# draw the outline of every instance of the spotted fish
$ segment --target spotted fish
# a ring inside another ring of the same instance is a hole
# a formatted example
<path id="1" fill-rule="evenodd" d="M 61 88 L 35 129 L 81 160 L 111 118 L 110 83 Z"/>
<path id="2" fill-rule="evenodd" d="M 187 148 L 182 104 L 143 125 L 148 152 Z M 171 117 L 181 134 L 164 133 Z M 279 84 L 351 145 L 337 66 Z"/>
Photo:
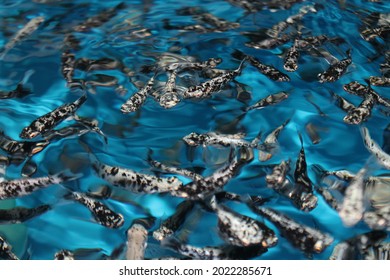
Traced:
<path id="1" fill-rule="evenodd" d="M 271 174 L 266 175 L 266 181 L 268 185 L 278 188 L 283 188 L 286 183 L 286 179 L 288 181 L 286 178 L 287 175 L 290 170 L 290 160 L 286 160 L 288 161 L 283 161 L 279 164 L 274 167 Z"/>
<path id="2" fill-rule="evenodd" d="M 386 77 L 380 77 L 370 76 L 369 79 L 370 84 L 374 86 L 389 87 L 390 87 L 390 78 Z"/>
<path id="3" fill-rule="evenodd" d="M 298 39 L 295 39 L 294 43 L 293 44 L 289 49 L 285 56 L 284 61 L 284 68 L 286 71 L 293 72 L 297 70 L 298 68 L 299 49 L 298 48 Z"/>
<path id="4" fill-rule="evenodd" d="M 10 209 L 0 209 L 0 223 L 21 223 L 25 221 L 40 215 L 44 213 L 50 209 L 50 205 L 43 205 L 33 208 L 17 207 Z"/>
<path id="5" fill-rule="evenodd" d="M 363 219 L 366 224 L 372 229 L 377 230 L 385 230 L 389 231 L 390 229 L 390 206 L 388 205 L 383 207 L 382 207 L 374 211 L 368 211 L 364 213 Z"/>
<path id="6" fill-rule="evenodd" d="M 146 248 L 147 244 L 148 234 L 148 230 L 154 222 L 154 218 L 149 218 L 145 219 L 139 219 L 135 220 L 127 232 L 126 253 L 126 260 L 143 260 L 144 258 Z"/>
<path id="7" fill-rule="evenodd" d="M 120 109 L 123 114 L 124 112 L 124 114 L 137 111 L 142 106 L 153 87 L 154 83 L 154 77 L 155 79 L 154 75 L 153 77 L 149 79 L 149 80 L 144 87 L 134 94 L 122 105 Z"/>
<path id="8" fill-rule="evenodd" d="M 166 109 L 172 108 L 173 107 L 177 105 L 180 101 L 176 88 L 176 83 L 177 71 L 172 71 L 168 73 L 168 79 L 165 86 L 164 91 L 164 93 L 160 96 L 159 100 L 159 104 Z"/>
<path id="9" fill-rule="evenodd" d="M 1 236 L 0 237 L 0 259 L 5 260 L 19 260 L 19 258 L 11 251 L 12 249 L 11 245 L 9 245 L 7 241 Z"/>
<path id="10" fill-rule="evenodd" d="M 212 69 L 219 65 L 222 61 L 222 59 L 220 58 L 211 58 L 207 60 L 202 62 L 178 62 L 172 63 L 165 67 L 166 72 L 167 71 L 176 71 L 181 72 L 179 71 L 189 70 L 202 71 L 208 69 Z"/>
<path id="11" fill-rule="evenodd" d="M 278 146 L 278 137 L 281 132 L 289 122 L 291 120 L 287 119 L 283 124 L 279 126 L 270 133 L 269 133 L 265 139 L 261 144 L 257 145 L 257 149 L 259 150 L 258 155 L 259 160 L 262 161 L 266 161 L 270 159 L 275 151 L 277 150 Z M 256 143 L 256 141 L 252 141 L 252 144 Z"/>
<path id="12" fill-rule="evenodd" d="M 283 91 L 278 93 L 269 95 L 252 105 L 246 108 L 245 111 L 247 111 L 255 109 L 261 109 L 267 107 L 267 106 L 277 104 L 284 100 L 288 98 L 289 94 Z"/>
<path id="13" fill-rule="evenodd" d="M 318 74 L 318 78 L 320 83 L 329 82 L 334 82 L 340 78 L 346 71 L 348 67 L 352 62 L 351 52 L 351 48 L 346 51 L 347 58 L 341 60 L 331 65 L 325 72 Z"/>
<path id="14" fill-rule="evenodd" d="M 379 104 L 390 108 L 390 100 L 382 97 L 369 86 L 366 86 L 359 83 L 355 81 L 343 85 L 343 89 L 349 93 L 359 96 L 363 98 L 366 98 L 371 95 L 376 103 L 380 103 Z"/>
<path id="15" fill-rule="evenodd" d="M 349 124 L 359 124 L 367 120 L 371 115 L 374 106 L 376 102 L 375 98 L 372 94 L 368 94 L 370 95 L 365 96 L 364 100 L 356 107 L 351 109 L 343 119 L 343 121 Z"/>
<path id="16" fill-rule="evenodd" d="M 23 129 L 19 136 L 24 139 L 30 139 L 35 137 L 39 135 L 42 135 L 51 130 L 62 121 L 71 116 L 76 112 L 86 100 L 88 96 L 84 95 L 75 101 L 71 103 L 67 103 L 40 117 L 35 120 L 28 126 Z"/>
<path id="17" fill-rule="evenodd" d="M 71 198 L 87 207 L 91 212 L 97 222 L 102 225 L 109 228 L 119 228 L 124 224 L 124 220 L 122 214 L 118 214 L 113 211 L 108 207 L 102 203 L 96 200 L 81 193 L 77 192 L 73 192 L 71 195 Z"/>
<path id="18" fill-rule="evenodd" d="M 74 253 L 68 250 L 60 250 L 60 251 L 55 253 L 54 260 L 75 260 L 75 257 Z"/>
<path id="19" fill-rule="evenodd" d="M 386 169 L 390 169 L 390 155 L 384 152 L 380 146 L 372 139 L 368 130 L 366 127 L 362 127 L 361 130 L 365 146 L 370 153 L 375 156 L 379 164 L 386 168 Z"/>
<path id="20" fill-rule="evenodd" d="M 201 134 L 193 132 L 183 137 L 183 141 L 190 146 L 211 146 L 234 147 L 243 147 L 250 148 L 253 146 L 252 143 L 247 141 L 243 139 L 245 135 L 241 133 L 233 134 L 222 134 L 211 132 Z"/>

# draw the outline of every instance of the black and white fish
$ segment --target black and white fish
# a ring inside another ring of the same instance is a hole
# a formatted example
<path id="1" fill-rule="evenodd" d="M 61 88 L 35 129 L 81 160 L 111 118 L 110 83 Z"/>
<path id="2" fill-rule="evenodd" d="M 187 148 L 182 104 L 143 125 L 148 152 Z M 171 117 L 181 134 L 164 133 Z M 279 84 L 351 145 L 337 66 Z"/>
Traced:
<path id="1" fill-rule="evenodd" d="M 267 38 L 260 41 L 251 42 L 247 42 L 246 41 L 245 46 L 257 49 L 273 49 L 280 46 L 285 44 L 286 43 L 291 40 L 291 36 L 286 34 L 284 34 L 277 38 Z"/>
<path id="2" fill-rule="evenodd" d="M 346 51 L 347 58 L 341 60 L 331 65 L 325 72 L 318 74 L 318 78 L 320 83 L 329 82 L 334 82 L 338 80 L 346 71 L 348 67 L 352 62 L 351 52 L 351 48 Z"/>
<path id="3" fill-rule="evenodd" d="M 148 235 L 148 231 L 154 222 L 154 218 L 147 218 L 145 219 L 138 219 L 133 222 L 131 226 L 127 231 L 127 235 L 126 250 L 125 256 L 126 260 L 144 260 L 145 251 L 147 244 Z"/>
<path id="4" fill-rule="evenodd" d="M 267 184 L 273 188 L 283 188 L 287 183 L 288 185 L 288 181 L 286 178 L 290 170 L 290 166 L 291 160 L 286 160 L 288 161 L 283 161 L 279 164 L 274 167 L 271 174 L 267 174 L 266 176 L 266 180 Z"/>
<path id="5" fill-rule="evenodd" d="M 120 108 L 121 112 L 125 114 L 128 113 L 137 111 L 142 106 L 153 87 L 154 83 L 155 76 L 151 77 L 153 78 L 150 78 L 143 88 L 142 88 L 137 92 L 130 97 Z"/>
<path id="6" fill-rule="evenodd" d="M 199 24 L 187 25 L 171 25 L 170 20 L 168 19 L 163 19 L 163 28 L 167 30 L 173 30 L 192 31 L 202 33 L 206 33 L 218 31 L 216 28 L 211 27 L 207 27 L 203 25 Z"/>
<path id="7" fill-rule="evenodd" d="M 68 250 L 61 250 L 57 252 L 56 252 L 54 256 L 54 260 L 75 260 L 75 254 L 72 252 Z"/>
<path id="8" fill-rule="evenodd" d="M 19 259 L 12 251 L 12 247 L 0 234 L 0 259 L 5 260 L 19 260 Z"/>
<path id="9" fill-rule="evenodd" d="M 210 13 L 205 12 L 194 15 L 193 18 L 201 22 L 209 25 L 214 27 L 215 31 L 221 32 L 240 27 L 240 24 L 237 22 L 231 22 L 221 18 L 217 17 Z"/>
<path id="10" fill-rule="evenodd" d="M 390 206 L 388 205 L 375 210 L 376 211 L 368 211 L 364 213 L 363 219 L 364 221 L 371 229 L 376 230 L 385 230 L 389 231 L 390 229 Z"/>
<path id="11" fill-rule="evenodd" d="M 4 47 L 0 56 L 0 60 L 4 58 L 4 57 L 8 52 L 10 50 L 16 45 L 27 37 L 31 35 L 35 30 L 37 30 L 41 23 L 45 20 L 44 17 L 36 17 L 32 19 L 21 29 L 9 40 Z"/>
<path id="12" fill-rule="evenodd" d="M 285 56 L 284 61 L 284 68 L 286 71 L 293 72 L 297 70 L 298 68 L 298 60 L 300 53 L 299 55 L 298 43 L 298 39 L 295 39 L 294 43 L 293 44 L 288 50 Z"/>
<path id="13" fill-rule="evenodd" d="M 40 215 L 44 213 L 50 209 L 51 207 L 48 205 L 44 205 L 33 208 L 17 207 L 10 209 L 0 209 L 0 223 L 21 223 L 25 221 Z"/>
<path id="14" fill-rule="evenodd" d="M 210 206 L 214 211 L 218 218 L 218 226 L 221 237 L 228 243 L 235 246 L 243 246 L 260 245 L 266 248 L 275 246 L 278 239 L 273 231 L 264 224 L 250 217 L 242 215 L 224 206 L 217 203 L 215 196 L 213 196 L 210 201 Z"/>
<path id="15" fill-rule="evenodd" d="M 349 185 L 346 190 L 343 202 L 340 208 L 339 215 L 341 219 L 345 226 L 351 227 L 358 223 L 363 217 L 364 209 L 364 178 L 367 171 L 365 168 L 362 168 L 354 178 Z"/>
<path id="16" fill-rule="evenodd" d="M 4 134 L 4 132 L 0 131 L 0 149 L 1 149 L 8 153 L 12 155 L 16 155 L 23 158 L 30 157 L 38 153 L 48 146 L 49 142 L 49 141 L 45 140 L 41 141 L 17 141 Z"/>
<path id="17" fill-rule="evenodd" d="M 373 108 L 376 102 L 375 96 L 371 94 L 367 94 L 364 98 L 362 102 L 356 107 L 351 109 L 343 119 L 344 122 L 350 124 L 359 124 L 365 121 L 371 116 Z"/>
<path id="18" fill-rule="evenodd" d="M 328 36 L 324 35 L 317 35 L 319 36 L 314 36 L 302 38 L 299 38 L 296 43 L 299 50 L 306 49 L 315 47 L 319 47 L 322 45 L 327 42 L 333 42 L 331 41 L 337 42 L 342 40 L 343 39 L 335 38 L 329 38 Z"/>
<path id="19" fill-rule="evenodd" d="M 363 135 L 364 144 L 368 151 L 373 155 L 374 155 L 380 165 L 381 165 L 387 169 L 390 169 L 390 155 L 383 151 L 381 147 L 372 139 L 368 130 L 366 127 L 362 127 L 361 129 L 362 137 Z"/>
<path id="20" fill-rule="evenodd" d="M 376 92 L 369 86 L 367 86 L 363 85 L 356 81 L 343 85 L 343 89 L 349 93 L 359 96 L 363 98 L 366 98 L 371 95 L 373 96 L 375 102 L 386 107 L 390 107 L 390 100 L 381 96 Z"/>
<path id="21" fill-rule="evenodd" d="M 390 87 L 390 78 L 386 77 L 380 77 L 370 76 L 369 79 L 370 84 L 374 86 L 389 87 Z"/>
<path id="22" fill-rule="evenodd" d="M 209 132 L 201 134 L 193 132 L 183 137 L 183 141 L 190 146 L 209 146 L 232 147 L 241 147 L 252 148 L 253 146 L 252 142 L 248 142 L 248 141 L 244 139 L 245 134 L 241 133 L 231 134 L 222 134 L 214 132 Z"/>
<path id="23" fill-rule="evenodd" d="M 208 97 L 213 93 L 217 92 L 221 90 L 230 82 L 239 75 L 240 75 L 244 66 L 245 58 L 236 70 L 230 71 L 226 73 L 204 82 L 199 85 L 189 87 L 183 94 L 185 98 L 204 98 Z"/>
<path id="24" fill-rule="evenodd" d="M 67 103 L 58 107 L 52 111 L 40 117 L 35 120 L 28 126 L 23 129 L 19 136 L 24 139 L 30 139 L 35 137 L 41 134 L 41 135 L 51 130 L 62 121 L 71 116 L 76 112 L 86 100 L 88 96 L 84 95 L 75 101 L 71 103 Z"/>
<path id="25" fill-rule="evenodd" d="M 62 182 L 77 179 L 80 175 L 68 175 L 64 172 L 44 177 L 34 178 L 23 178 L 0 182 L 0 200 L 5 199 L 25 196 L 28 195 L 36 190 L 48 187 L 48 186 L 56 184 L 61 184 Z"/>
<path id="26" fill-rule="evenodd" d="M 300 224 L 283 214 L 275 210 L 268 208 L 260 208 L 253 206 L 251 207 L 255 212 L 266 218 L 274 224 L 279 230 L 284 238 L 285 238 L 296 247 L 304 252 L 309 254 L 314 253 L 320 253 L 325 250 L 328 246 L 332 244 L 333 238 L 330 236 L 310 227 Z"/>
<path id="27" fill-rule="evenodd" d="M 280 71 L 274 67 L 270 65 L 264 64 L 257 59 L 256 57 L 244 54 L 244 53 L 238 50 L 235 50 L 232 54 L 233 57 L 241 60 L 247 58 L 249 63 L 253 66 L 258 69 L 258 71 L 272 80 L 280 82 L 285 82 L 290 81 L 290 78 L 285 74 Z"/>
<path id="28" fill-rule="evenodd" d="M 178 71 L 178 72 L 186 70 L 203 71 L 207 69 L 212 69 L 219 65 L 222 61 L 222 59 L 220 58 L 211 58 L 207 60 L 202 62 L 177 62 L 171 63 L 165 67 L 166 72 L 167 71 Z"/>
<path id="29" fill-rule="evenodd" d="M 367 28 L 365 29 L 360 33 L 363 39 L 367 41 L 373 41 L 375 38 L 380 37 L 384 38 L 390 34 L 390 26 L 388 25 L 386 26 L 380 26 L 376 28 Z"/>
<path id="30" fill-rule="evenodd" d="M 121 227 L 124 223 L 124 219 L 122 214 L 118 214 L 102 203 L 84 194 L 77 192 L 73 192 L 70 196 L 72 199 L 82 204 L 88 208 L 91 212 L 98 223 L 106 227 L 115 229 Z"/>
<path id="31" fill-rule="evenodd" d="M 176 83 L 177 71 L 173 70 L 175 71 L 172 71 L 168 72 L 168 79 L 166 83 L 164 88 L 164 92 L 159 98 L 159 104 L 163 107 L 167 109 L 171 108 L 177 105 L 180 101 L 176 88 Z"/>
<path id="32" fill-rule="evenodd" d="M 173 215 L 170 216 L 162 222 L 158 229 L 156 229 L 153 233 L 153 237 L 157 240 L 162 240 L 173 235 L 181 226 L 184 222 L 186 218 L 193 208 L 195 204 L 192 200 L 186 200 L 182 202 L 176 207 L 176 210 Z"/>
<path id="33" fill-rule="evenodd" d="M 288 96 L 289 96 L 287 92 L 281 91 L 283 92 L 277 92 L 279 93 L 269 95 L 252 105 L 246 108 L 245 111 L 247 111 L 255 109 L 261 109 L 267 107 L 267 106 L 277 104 L 284 100 L 288 98 Z"/>

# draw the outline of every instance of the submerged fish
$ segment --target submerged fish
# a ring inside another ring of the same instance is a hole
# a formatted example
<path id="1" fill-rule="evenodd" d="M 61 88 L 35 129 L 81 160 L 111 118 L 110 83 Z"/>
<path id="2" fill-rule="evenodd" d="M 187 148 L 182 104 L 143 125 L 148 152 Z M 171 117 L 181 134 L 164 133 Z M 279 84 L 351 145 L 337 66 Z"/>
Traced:
<path id="1" fill-rule="evenodd" d="M 0 209 L 0 223 L 21 223 L 25 221 L 40 215 L 47 211 L 51 208 L 49 205 L 43 205 L 33 208 L 17 207 L 10 209 Z"/>
<path id="2" fill-rule="evenodd" d="M 96 200 L 81 193 L 77 192 L 73 192 L 71 195 L 71 198 L 87 207 L 91 212 L 97 222 L 106 227 L 111 228 L 119 228 L 124 224 L 124 220 L 122 214 L 118 214 L 113 211 L 108 207 L 102 203 Z"/>
<path id="3" fill-rule="evenodd" d="M 291 120 L 287 119 L 283 124 L 279 126 L 270 133 L 267 136 L 263 142 L 257 146 L 258 150 L 259 150 L 258 155 L 260 161 L 266 161 L 270 159 L 275 151 L 278 147 L 278 137 L 281 132 L 289 122 Z M 255 140 L 251 143 L 256 144 L 256 140 Z"/>
<path id="4" fill-rule="evenodd" d="M 72 252 L 68 250 L 60 250 L 60 251 L 55 253 L 54 258 L 54 260 L 75 260 L 75 254 Z"/>
<path id="5" fill-rule="evenodd" d="M 346 71 L 348 67 L 352 62 L 351 52 L 351 48 L 346 51 L 347 58 L 341 60 L 331 65 L 325 72 L 318 74 L 318 78 L 320 83 L 329 82 L 334 82 L 340 78 Z"/>
<path id="6" fill-rule="evenodd" d="M 120 109 L 123 114 L 124 112 L 124 114 L 137 111 L 142 106 L 153 87 L 154 83 L 154 77 L 155 79 L 154 75 L 145 85 L 144 87 L 134 94 L 122 105 Z"/>
<path id="7" fill-rule="evenodd" d="M 359 124 L 367 120 L 371 115 L 374 106 L 376 102 L 375 98 L 372 94 L 368 94 L 364 99 L 357 107 L 351 109 L 343 119 L 343 121 L 349 124 Z"/>
<path id="8" fill-rule="evenodd" d="M 380 77 L 370 76 L 369 79 L 370 84 L 374 86 L 390 87 L 390 78 L 386 77 Z"/>
<path id="9" fill-rule="evenodd" d="M 289 94 L 283 91 L 278 93 L 269 95 L 252 105 L 246 108 L 245 111 L 247 111 L 255 109 L 261 109 L 270 105 L 278 104 L 279 103 L 284 100 L 288 98 Z"/>
<path id="10" fill-rule="evenodd" d="M 222 61 L 222 59 L 220 58 L 211 58 L 207 60 L 202 62 L 178 62 L 172 63 L 165 67 L 166 72 L 167 71 L 176 71 L 180 72 L 181 71 L 188 70 L 203 71 L 207 69 L 212 69 L 219 65 Z"/>
<path id="11" fill-rule="evenodd" d="M 19 260 L 19 258 L 11 251 L 12 249 L 11 245 L 9 245 L 7 241 L 1 236 L 0 237 L 0 259 L 5 260 Z"/>
<path id="12" fill-rule="evenodd" d="M 41 135 L 53 129 L 57 125 L 64 120 L 75 113 L 87 99 L 85 94 L 75 101 L 71 103 L 67 103 L 58 107 L 52 111 L 40 117 L 35 120 L 28 126 L 23 129 L 19 136 L 24 139 L 30 139 L 35 137 L 41 134 Z"/>
<path id="13" fill-rule="evenodd" d="M 42 141 L 17 141 L 4 134 L 1 130 L 0 132 L 0 149 L 1 149 L 10 154 L 22 158 L 30 157 L 38 153 L 48 146 L 50 142 L 46 140 Z"/>
<path id="14" fill-rule="evenodd" d="M 19 83 L 14 90 L 8 91 L 0 91 L 0 99 L 20 98 L 21 98 L 31 93 L 31 90 L 25 87 L 24 87 L 22 83 Z"/>
<path id="15" fill-rule="evenodd" d="M 75 56 L 75 55 L 68 50 L 66 50 L 62 53 L 61 60 L 61 71 L 64 78 L 67 83 L 68 88 L 69 87 L 72 85 L 74 76 L 75 66 L 76 61 Z"/>
<path id="16" fill-rule="evenodd" d="M 286 71 L 293 72 L 297 70 L 298 66 L 299 51 L 298 46 L 298 39 L 295 39 L 294 43 L 293 44 L 289 49 L 284 59 L 284 68 Z"/>
<path id="17" fill-rule="evenodd" d="M 253 206 L 252 209 L 257 213 L 263 216 L 272 222 L 279 230 L 283 236 L 285 238 L 296 247 L 304 252 L 309 254 L 314 253 L 320 253 L 326 249 L 333 241 L 333 238 L 328 235 L 310 227 L 300 224 L 283 214 L 275 210 L 268 208 L 258 208 Z"/>
<path id="18" fill-rule="evenodd" d="M 365 146 L 370 153 L 375 156 L 379 164 L 386 168 L 386 169 L 390 169 L 390 155 L 384 152 L 380 146 L 372 139 L 368 130 L 366 127 L 362 127 L 361 130 Z"/>
<path id="19" fill-rule="evenodd" d="M 164 91 L 164 93 L 160 96 L 159 101 L 160 105 L 165 108 L 168 109 L 173 107 L 177 105 L 180 101 L 176 88 L 176 83 L 177 71 L 175 70 L 168 73 L 168 79 L 165 86 Z"/>
<path id="20" fill-rule="evenodd" d="M 366 86 L 359 83 L 355 81 L 343 85 L 343 89 L 349 93 L 354 94 L 363 98 L 367 98 L 371 95 L 375 102 L 376 103 L 378 103 L 386 107 L 390 107 L 390 100 L 381 96 L 376 92 L 369 86 Z"/>
<path id="21" fill-rule="evenodd" d="M 364 213 L 364 218 L 363 216 L 364 221 L 371 229 L 378 230 L 385 230 L 389 231 L 390 229 L 390 205 L 389 205 L 382 207 L 374 211 L 369 211 Z"/>
<path id="22" fill-rule="evenodd" d="M 231 134 L 222 134 L 211 132 L 201 134 L 193 132 L 183 137 L 183 141 L 190 146 L 211 146 L 234 147 L 242 147 L 251 148 L 253 147 L 252 143 L 247 141 L 243 139 L 245 135 L 243 133 Z"/>
<path id="23" fill-rule="evenodd" d="M 284 187 L 286 183 L 286 179 L 288 181 L 286 178 L 287 175 L 290 170 L 290 160 L 286 160 L 288 161 L 283 161 L 279 164 L 274 167 L 271 174 L 267 174 L 266 176 L 266 180 L 267 184 L 275 188 L 279 189 Z"/>

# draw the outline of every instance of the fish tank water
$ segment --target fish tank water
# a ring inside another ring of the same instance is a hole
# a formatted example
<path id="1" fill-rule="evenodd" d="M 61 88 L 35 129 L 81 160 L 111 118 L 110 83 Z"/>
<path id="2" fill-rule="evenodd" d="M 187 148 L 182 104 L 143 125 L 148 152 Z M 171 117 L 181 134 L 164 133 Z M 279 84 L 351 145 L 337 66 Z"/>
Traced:
<path id="1" fill-rule="evenodd" d="M 138 250 L 138 259 L 179 258 L 212 258 L 206 253 L 214 249 L 216 259 L 388 259 L 389 242 L 390 204 L 389 48 L 390 2 L 383 0 L 244 1 L 224 0 L 142 0 L 102 1 L 64 0 L 1 0 L 0 5 L 0 128 L 1 132 L 0 237 L 7 248 L 0 246 L 0 259 L 52 260 L 64 249 L 76 259 L 127 259 L 131 250 Z M 138 223 L 144 230 L 142 247 L 137 249 L 131 230 Z M 173 231 L 160 238 L 154 233 L 164 224 Z M 260 237 L 271 233 L 273 242 L 269 243 Z M 165 222 L 171 217 L 175 225 Z"/>

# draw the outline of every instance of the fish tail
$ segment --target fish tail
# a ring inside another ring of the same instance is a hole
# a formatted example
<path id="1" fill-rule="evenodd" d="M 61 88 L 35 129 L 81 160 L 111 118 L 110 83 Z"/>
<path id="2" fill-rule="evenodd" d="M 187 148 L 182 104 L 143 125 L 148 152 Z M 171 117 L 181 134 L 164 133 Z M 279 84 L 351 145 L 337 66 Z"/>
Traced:
<path id="1" fill-rule="evenodd" d="M 76 180 L 82 177 L 84 175 L 81 173 L 73 173 L 69 171 L 63 171 L 58 173 L 57 173 L 51 176 L 54 180 L 54 181 L 59 182 L 63 182 Z"/>

